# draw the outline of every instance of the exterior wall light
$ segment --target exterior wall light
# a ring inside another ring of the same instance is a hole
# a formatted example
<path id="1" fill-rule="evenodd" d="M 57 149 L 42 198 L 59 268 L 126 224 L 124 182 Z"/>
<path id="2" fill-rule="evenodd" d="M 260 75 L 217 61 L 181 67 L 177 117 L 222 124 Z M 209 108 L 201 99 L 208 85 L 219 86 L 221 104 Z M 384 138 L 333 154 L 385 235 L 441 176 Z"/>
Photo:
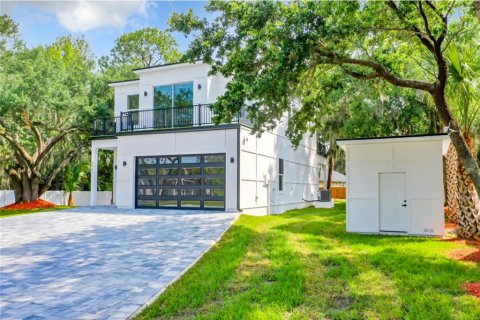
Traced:
<path id="1" fill-rule="evenodd" d="M 126 161 L 123 161 L 123 165 L 124 167 L 128 164 L 127 163 Z"/>
<path id="2" fill-rule="evenodd" d="M 148 93 L 147 91 L 144 91 L 144 95 L 145 97 L 149 94 Z"/>
<path id="3" fill-rule="evenodd" d="M 232 163 L 233 164 L 235 160 L 235 158 L 234 157 L 230 157 L 230 163 Z"/>
<path id="4" fill-rule="evenodd" d="M 202 87 L 201 84 L 198 84 L 197 86 L 198 90 L 201 90 Z"/>

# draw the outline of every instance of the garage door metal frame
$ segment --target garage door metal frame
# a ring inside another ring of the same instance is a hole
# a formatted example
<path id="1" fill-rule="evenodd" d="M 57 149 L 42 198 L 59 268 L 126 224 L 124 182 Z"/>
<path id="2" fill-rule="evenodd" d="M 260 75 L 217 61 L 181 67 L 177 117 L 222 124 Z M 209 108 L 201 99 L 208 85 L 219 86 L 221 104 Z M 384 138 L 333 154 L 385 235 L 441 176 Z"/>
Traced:
<path id="1" fill-rule="evenodd" d="M 225 210 L 226 186 L 226 153 L 214 153 L 212 154 L 191 154 L 169 155 L 141 156 L 137 156 L 135 162 L 135 208 L 141 208 L 183 209 L 194 210 Z M 205 201 L 223 201 L 223 207 L 205 207 Z M 210 170 L 217 168 L 223 168 L 223 174 L 206 174 L 206 167 Z M 223 156 L 223 161 L 219 162 L 206 162 L 206 157 Z M 200 162 L 186 163 L 182 161 L 185 158 L 194 158 L 200 157 Z M 182 206 L 182 202 L 198 201 L 200 206 Z M 139 201 L 146 201 L 155 202 L 155 206 L 143 205 L 139 205 Z M 207 179 L 216 179 L 217 182 L 223 180 L 223 184 L 208 184 Z M 155 184 L 139 185 L 140 181 L 155 181 Z M 149 164 L 145 164 L 145 159 L 155 159 L 155 163 Z M 213 195 L 214 191 L 222 190 L 223 195 Z M 170 163 L 161 163 L 160 159 L 170 159 Z M 168 202 L 175 205 L 161 205 L 161 200 L 163 203 Z M 200 169 L 200 173 L 194 172 L 193 168 Z M 187 184 L 191 182 L 200 182 L 200 184 Z M 144 194 L 140 194 L 138 190 L 144 190 Z M 167 193 L 161 196 L 160 192 Z M 140 163 L 142 158 L 144 163 Z M 150 174 L 143 174 L 146 172 Z"/>

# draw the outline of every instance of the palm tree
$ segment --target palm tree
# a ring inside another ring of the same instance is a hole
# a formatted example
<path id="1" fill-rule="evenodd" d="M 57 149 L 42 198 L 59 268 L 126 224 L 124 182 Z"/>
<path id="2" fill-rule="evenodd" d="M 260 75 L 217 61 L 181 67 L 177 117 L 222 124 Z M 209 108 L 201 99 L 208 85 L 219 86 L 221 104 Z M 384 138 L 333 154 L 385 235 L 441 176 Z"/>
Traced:
<path id="1" fill-rule="evenodd" d="M 64 170 L 63 179 L 64 190 L 69 193 L 68 202 L 68 206 L 72 206 L 74 205 L 73 196 L 73 191 L 75 191 L 78 187 L 81 178 L 85 176 L 85 172 L 83 170 L 83 166 L 79 165 L 75 165 L 75 166 L 68 165 Z"/>
<path id="2" fill-rule="evenodd" d="M 480 110 L 480 79 L 477 78 L 480 73 L 480 52 L 479 48 L 480 44 L 474 45 L 467 43 L 462 46 L 456 47 L 450 47 L 446 55 L 449 63 L 449 80 L 447 93 L 454 110 L 460 121 L 462 133 L 471 151 L 475 156 L 474 144 L 474 140 L 472 136 L 472 128 L 476 120 Z M 451 215 L 455 215 L 456 209 L 456 220 L 453 216 L 451 219 L 456 221 L 458 225 L 457 233 L 462 237 L 469 238 L 480 239 L 480 205 L 479 196 L 476 191 L 472 181 L 468 175 L 464 166 L 458 161 L 457 169 L 458 207 L 449 204 L 449 211 L 452 210 Z M 451 170 L 454 166 L 456 154 L 453 149 L 449 151 L 449 160 L 447 160 L 447 169 Z M 448 191 L 454 189 L 453 176 L 450 171 L 447 175 L 451 184 L 447 189 L 447 201 L 448 199 Z"/>

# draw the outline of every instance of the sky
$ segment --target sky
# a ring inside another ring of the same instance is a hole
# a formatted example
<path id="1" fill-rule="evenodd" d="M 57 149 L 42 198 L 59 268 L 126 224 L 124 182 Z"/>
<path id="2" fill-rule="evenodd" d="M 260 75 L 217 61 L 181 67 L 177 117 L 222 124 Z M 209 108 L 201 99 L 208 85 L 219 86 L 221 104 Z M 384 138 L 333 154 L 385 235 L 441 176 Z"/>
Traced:
<path id="1" fill-rule="evenodd" d="M 145 0 L 129 1 L 114 1 L 110 0 L 92 1 L 77 0 L 67 1 L 18 1 L 0 0 L 0 14 L 8 14 L 19 26 L 21 38 L 30 46 L 53 43 L 57 37 L 65 35 L 85 36 L 97 58 L 109 54 L 114 45 L 115 39 L 125 33 L 131 32 L 148 26 L 163 29 L 167 28 L 167 21 L 173 12 L 185 12 L 190 8 L 198 15 L 202 17 L 209 17 L 203 7 L 208 3 L 203 1 L 149 1 Z M 179 33 L 172 34 L 177 41 L 181 51 L 186 51 L 190 39 L 186 39 L 184 35 Z"/>

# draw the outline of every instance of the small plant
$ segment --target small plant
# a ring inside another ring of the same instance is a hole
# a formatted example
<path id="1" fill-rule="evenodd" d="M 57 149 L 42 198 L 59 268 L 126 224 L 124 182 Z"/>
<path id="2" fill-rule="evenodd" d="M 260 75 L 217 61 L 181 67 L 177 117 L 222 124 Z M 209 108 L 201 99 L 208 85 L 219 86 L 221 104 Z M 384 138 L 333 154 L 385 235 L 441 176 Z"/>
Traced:
<path id="1" fill-rule="evenodd" d="M 63 180 L 64 190 L 69 193 L 68 202 L 68 206 L 74 206 L 73 196 L 72 192 L 73 193 L 78 187 L 81 178 L 85 176 L 84 167 L 83 165 L 69 165 L 64 169 Z"/>

